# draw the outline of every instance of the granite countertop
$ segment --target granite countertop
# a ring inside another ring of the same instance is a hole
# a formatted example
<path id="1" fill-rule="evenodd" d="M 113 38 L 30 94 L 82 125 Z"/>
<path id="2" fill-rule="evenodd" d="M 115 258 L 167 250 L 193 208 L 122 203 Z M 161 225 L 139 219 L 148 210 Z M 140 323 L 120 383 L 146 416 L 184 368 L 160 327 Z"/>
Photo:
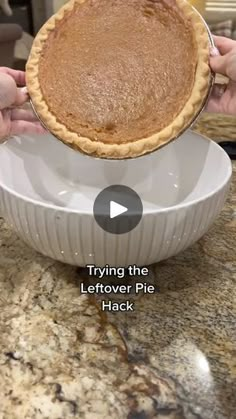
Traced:
<path id="1" fill-rule="evenodd" d="M 236 164 L 234 163 L 234 177 L 227 203 L 221 215 L 209 232 L 196 244 L 176 257 L 151 267 L 149 276 L 145 281 L 156 285 L 159 291 L 151 295 L 140 295 L 135 299 L 135 312 L 101 313 L 99 300 L 80 294 L 80 282 L 89 282 L 86 271 L 61 264 L 46 258 L 29 249 L 4 222 L 0 221 L 0 381 L 0 419 L 145 419 L 149 418 L 174 419 L 236 419 L 236 260 Z M 210 129 L 212 138 L 221 136 L 220 127 L 226 133 L 226 118 L 216 119 L 210 128 L 210 118 L 195 128 L 205 133 Z M 227 125 L 232 135 L 233 125 Z"/>

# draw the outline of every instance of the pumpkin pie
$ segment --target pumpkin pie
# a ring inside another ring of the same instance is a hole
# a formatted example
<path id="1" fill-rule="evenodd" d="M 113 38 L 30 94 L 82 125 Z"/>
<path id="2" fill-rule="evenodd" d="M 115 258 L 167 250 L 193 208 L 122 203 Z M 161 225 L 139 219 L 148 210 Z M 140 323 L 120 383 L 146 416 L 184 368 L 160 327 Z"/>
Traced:
<path id="1" fill-rule="evenodd" d="M 26 75 L 28 91 L 37 114 L 49 131 L 66 144 L 84 153 L 98 157 L 119 159 L 137 157 L 153 151 L 174 139 L 189 126 L 194 117 L 198 114 L 206 100 L 211 74 L 208 62 L 209 58 L 209 40 L 207 31 L 201 18 L 186 0 L 71 0 L 42 27 L 35 39 L 27 65 Z"/>

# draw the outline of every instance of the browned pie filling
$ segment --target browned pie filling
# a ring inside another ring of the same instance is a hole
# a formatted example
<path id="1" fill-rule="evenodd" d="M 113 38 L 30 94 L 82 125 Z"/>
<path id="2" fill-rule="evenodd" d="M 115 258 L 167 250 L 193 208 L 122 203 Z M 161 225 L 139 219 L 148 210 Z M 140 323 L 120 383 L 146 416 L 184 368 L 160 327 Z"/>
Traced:
<path id="1" fill-rule="evenodd" d="M 70 130 L 84 137 L 109 143 L 122 143 L 147 137 L 159 131 L 171 123 L 183 108 L 191 94 L 194 82 L 197 60 L 197 50 L 191 24 L 181 10 L 177 9 L 173 0 L 88 0 L 81 4 L 77 3 L 73 11 L 67 13 L 66 18 L 57 22 L 56 29 L 51 32 L 44 46 L 39 68 L 39 80 L 43 95 L 51 113 Z"/>

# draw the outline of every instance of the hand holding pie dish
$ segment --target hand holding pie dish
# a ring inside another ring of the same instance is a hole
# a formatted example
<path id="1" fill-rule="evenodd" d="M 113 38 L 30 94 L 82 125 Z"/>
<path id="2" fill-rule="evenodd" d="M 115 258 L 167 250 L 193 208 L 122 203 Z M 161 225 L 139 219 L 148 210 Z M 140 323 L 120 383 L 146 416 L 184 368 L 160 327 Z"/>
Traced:
<path id="1" fill-rule="evenodd" d="M 71 0 L 42 27 L 35 40 L 27 66 L 27 87 L 36 112 L 42 122 L 52 134 L 69 146 L 83 153 L 101 158 L 120 159 L 137 157 L 151 152 L 170 142 L 186 129 L 205 103 L 212 74 L 209 65 L 209 38 L 207 30 L 199 14 L 184 0 Z"/>
<path id="2" fill-rule="evenodd" d="M 39 134 L 44 133 L 44 130 L 28 103 L 28 96 L 25 87 L 25 73 L 22 71 L 15 70 L 5 67 L 0 67 L 0 145 L 13 135 L 19 135 L 28 133 L 33 134 Z"/>

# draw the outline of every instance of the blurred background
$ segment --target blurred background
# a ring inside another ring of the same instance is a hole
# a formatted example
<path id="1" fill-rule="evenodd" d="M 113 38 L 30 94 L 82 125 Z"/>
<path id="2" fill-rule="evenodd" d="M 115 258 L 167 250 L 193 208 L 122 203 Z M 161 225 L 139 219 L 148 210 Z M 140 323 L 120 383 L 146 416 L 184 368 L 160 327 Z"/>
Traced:
<path id="1" fill-rule="evenodd" d="M 40 28 L 52 14 L 56 12 L 61 6 L 67 2 L 66 0 L 0 0 L 0 66 L 6 66 L 18 69 L 24 69 L 32 44 L 34 37 Z M 213 33 L 236 39 L 236 0 L 231 0 L 223 1 L 217 0 L 211 1 L 193 0 L 189 2 L 196 7 L 202 14 L 205 18 Z"/>

